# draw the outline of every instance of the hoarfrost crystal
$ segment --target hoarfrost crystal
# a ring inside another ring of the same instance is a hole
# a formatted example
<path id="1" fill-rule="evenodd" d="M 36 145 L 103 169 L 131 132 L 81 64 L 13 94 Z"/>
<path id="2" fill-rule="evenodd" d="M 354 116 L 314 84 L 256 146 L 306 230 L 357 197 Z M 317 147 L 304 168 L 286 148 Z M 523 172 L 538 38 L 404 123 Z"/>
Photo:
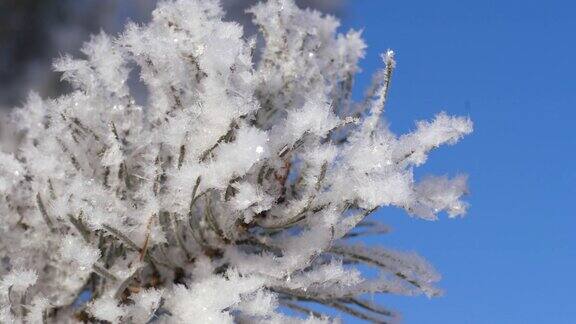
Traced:
<path id="1" fill-rule="evenodd" d="M 365 47 L 358 31 L 337 34 L 338 20 L 314 11 L 298 9 L 291 0 L 269 0 L 250 9 L 263 37 L 263 45 L 244 37 L 240 25 L 224 21 L 219 4 L 213 0 L 172 0 L 160 2 L 149 25 L 129 24 L 119 37 L 97 34 L 83 48 L 84 59 L 62 56 L 54 65 L 74 90 L 66 96 L 45 100 L 32 93 L 26 105 L 14 111 L 6 125 L 14 128 L 14 145 L 3 143 L 0 159 L 1 239 L 0 322 L 33 322 L 107 321 L 113 323 L 233 323 L 333 322 L 335 318 L 318 312 L 310 303 L 322 304 L 363 319 L 380 322 L 389 320 L 397 314 L 371 302 L 368 294 L 380 293 L 437 295 L 439 275 L 418 255 L 349 242 L 356 237 L 387 232 L 387 228 L 368 216 L 380 207 L 392 205 L 405 209 L 411 215 L 431 220 L 444 210 L 452 217 L 465 213 L 467 205 L 459 199 L 466 193 L 466 177 L 429 177 L 418 183 L 413 178 L 413 168 L 425 162 L 429 152 L 443 144 L 453 144 L 473 130 L 470 120 L 441 113 L 429 122 L 418 122 L 415 132 L 397 137 L 381 123 L 395 62 L 392 50 L 383 55 L 384 65 L 362 103 L 351 100 L 354 77 Z M 130 88 L 136 76 L 147 88 L 147 103 L 138 105 L 136 90 Z M 368 276 L 363 265 L 377 269 L 378 275 Z"/>

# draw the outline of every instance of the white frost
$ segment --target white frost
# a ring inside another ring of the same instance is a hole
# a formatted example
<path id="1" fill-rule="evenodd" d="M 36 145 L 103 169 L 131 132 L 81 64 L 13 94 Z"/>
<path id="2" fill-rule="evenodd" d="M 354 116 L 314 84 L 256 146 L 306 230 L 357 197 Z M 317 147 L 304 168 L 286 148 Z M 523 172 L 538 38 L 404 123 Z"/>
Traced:
<path id="1" fill-rule="evenodd" d="M 466 177 L 426 177 L 416 182 L 413 169 L 426 161 L 430 152 L 444 144 L 454 144 L 473 130 L 470 119 L 441 113 L 430 121 L 420 121 L 413 132 L 396 136 L 382 121 L 396 61 L 392 50 L 383 54 L 383 69 L 377 73 L 365 99 L 355 103 L 351 91 L 366 47 L 358 30 L 340 34 L 337 18 L 298 8 L 292 0 L 268 0 L 251 8 L 262 42 L 246 38 L 239 23 L 224 21 L 225 14 L 216 0 L 168 0 L 159 2 L 148 25 L 129 23 L 118 37 L 99 33 L 82 46 L 82 59 L 63 54 L 53 66 L 72 87 L 70 94 L 49 100 L 32 93 L 22 107 L 14 110 L 6 123 L 15 135 L 11 142 L 0 137 L 0 322 L 74 322 L 79 315 L 113 323 L 338 323 L 309 303 L 321 304 L 372 322 L 395 322 L 395 314 L 369 300 L 370 293 L 438 296 L 436 271 L 416 254 L 354 244 L 350 239 L 387 232 L 387 227 L 367 218 L 380 207 L 395 206 L 423 219 L 434 220 L 444 211 L 451 217 L 465 214 Z M 129 86 L 134 76 L 146 86 L 146 98 Z"/>

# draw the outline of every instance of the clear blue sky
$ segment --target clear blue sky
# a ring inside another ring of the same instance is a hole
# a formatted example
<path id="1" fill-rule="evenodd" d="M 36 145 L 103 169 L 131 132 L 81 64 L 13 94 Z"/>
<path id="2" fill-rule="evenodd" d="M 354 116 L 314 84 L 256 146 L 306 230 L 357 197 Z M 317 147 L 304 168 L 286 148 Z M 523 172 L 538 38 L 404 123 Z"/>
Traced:
<path id="1" fill-rule="evenodd" d="M 430 118 L 441 109 L 453 114 L 468 115 L 475 121 L 475 133 L 456 146 L 445 147 L 433 154 L 427 165 L 417 173 L 454 174 L 462 171 L 470 175 L 470 212 L 463 220 L 444 217 L 438 222 L 428 222 L 410 218 L 397 210 L 385 209 L 376 216 L 395 228 L 393 233 L 379 239 L 374 243 L 418 252 L 434 264 L 444 277 L 440 285 L 447 294 L 437 299 L 398 297 L 381 297 L 386 304 L 401 311 L 406 323 L 576 323 L 576 284 L 572 276 L 576 273 L 576 222 L 574 208 L 576 197 L 576 139 L 574 124 L 576 120 L 576 3 L 570 1 L 492 0 L 488 1 L 428 0 L 350 0 L 343 27 L 363 28 L 368 50 L 357 86 L 364 89 L 372 72 L 381 65 L 378 54 L 390 47 L 397 52 L 398 66 L 393 80 L 387 116 L 393 130 L 403 132 L 412 129 L 414 119 Z"/>

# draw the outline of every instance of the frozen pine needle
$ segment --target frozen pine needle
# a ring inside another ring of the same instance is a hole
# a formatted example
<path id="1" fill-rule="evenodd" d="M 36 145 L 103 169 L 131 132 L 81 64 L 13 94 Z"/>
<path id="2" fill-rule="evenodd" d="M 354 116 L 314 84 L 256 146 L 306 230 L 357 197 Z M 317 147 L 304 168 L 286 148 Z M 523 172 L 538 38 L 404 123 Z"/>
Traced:
<path id="1" fill-rule="evenodd" d="M 53 66 L 74 89 L 67 95 L 45 100 L 32 93 L 24 106 L 14 110 L 6 124 L 13 128 L 17 143 L 2 142 L 0 153 L 0 257 L 0 322 L 63 323 L 74 321 L 124 323 L 331 323 L 340 312 L 375 322 L 394 322 L 397 313 L 371 301 L 371 295 L 380 293 L 437 296 L 439 275 L 424 259 L 415 254 L 359 244 L 361 237 L 386 233 L 388 228 L 375 219 L 375 210 L 389 205 L 404 209 L 412 216 L 434 221 L 441 212 L 453 217 L 465 214 L 466 177 L 431 176 L 415 182 L 412 170 L 426 161 L 430 151 L 444 144 L 453 144 L 472 131 L 471 120 L 440 113 L 430 121 L 419 121 L 412 133 L 397 136 L 381 124 L 396 64 L 394 51 L 387 51 L 367 98 L 355 104 L 350 93 L 366 47 L 358 31 L 337 34 L 338 20 L 314 11 L 298 9 L 292 0 L 269 0 L 250 9 L 264 41 L 256 50 L 254 40 L 245 38 L 240 24 L 223 21 L 224 13 L 216 0 L 161 0 L 147 25 L 128 24 L 120 36 L 96 35 L 82 47 L 82 59 L 63 55 Z M 136 73 L 148 90 L 145 104 L 136 103 L 137 90 L 129 88 L 129 75 Z"/>

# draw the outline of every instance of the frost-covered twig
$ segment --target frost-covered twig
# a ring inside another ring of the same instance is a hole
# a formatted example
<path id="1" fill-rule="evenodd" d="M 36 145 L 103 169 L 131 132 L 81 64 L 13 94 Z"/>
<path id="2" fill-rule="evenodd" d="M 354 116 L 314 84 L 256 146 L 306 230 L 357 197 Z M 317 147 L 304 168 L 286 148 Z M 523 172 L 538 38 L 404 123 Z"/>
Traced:
<path id="1" fill-rule="evenodd" d="M 297 8 L 291 0 L 269 0 L 250 9 L 264 39 L 258 61 L 253 57 L 254 41 L 245 39 L 238 24 L 222 21 L 224 14 L 215 0 L 169 0 L 160 3 L 149 25 L 129 24 L 120 36 L 95 35 L 82 49 L 85 59 L 60 58 L 54 66 L 75 89 L 65 96 L 45 101 L 33 93 L 24 107 L 14 111 L 8 124 L 16 129 L 16 146 L 3 145 L 0 157 L 1 240 L 0 322 L 44 319 L 49 322 L 67 322 L 76 315 L 87 321 L 145 323 L 151 319 L 170 323 L 293 322 L 302 318 L 286 316 L 283 306 L 305 312 L 311 322 L 332 322 L 330 317 L 306 306 L 306 302 L 318 303 L 369 321 L 384 322 L 395 317 L 394 313 L 365 299 L 365 295 L 380 293 L 437 295 L 438 274 L 424 261 L 414 254 L 350 243 L 361 236 L 386 233 L 387 228 L 369 217 L 379 208 L 392 205 L 406 209 L 412 215 L 433 221 L 442 210 L 453 216 L 465 214 L 467 205 L 459 199 L 466 193 L 466 177 L 428 177 L 416 183 L 412 169 L 425 161 L 430 150 L 459 140 L 473 129 L 468 118 L 451 117 L 442 112 L 432 122 L 418 122 L 416 131 L 399 137 L 380 124 L 395 63 L 391 50 L 384 55 L 385 64 L 367 105 L 350 103 L 350 91 L 365 47 L 358 32 L 337 33 L 338 22 L 332 17 Z M 147 102 L 137 104 L 129 80 L 136 73 L 150 93 Z M 88 304 L 75 309 L 80 294 L 88 294 Z M 367 265 L 379 270 L 376 278 L 364 274 Z M 351 106 L 364 108 L 350 117 L 346 111 Z"/>

